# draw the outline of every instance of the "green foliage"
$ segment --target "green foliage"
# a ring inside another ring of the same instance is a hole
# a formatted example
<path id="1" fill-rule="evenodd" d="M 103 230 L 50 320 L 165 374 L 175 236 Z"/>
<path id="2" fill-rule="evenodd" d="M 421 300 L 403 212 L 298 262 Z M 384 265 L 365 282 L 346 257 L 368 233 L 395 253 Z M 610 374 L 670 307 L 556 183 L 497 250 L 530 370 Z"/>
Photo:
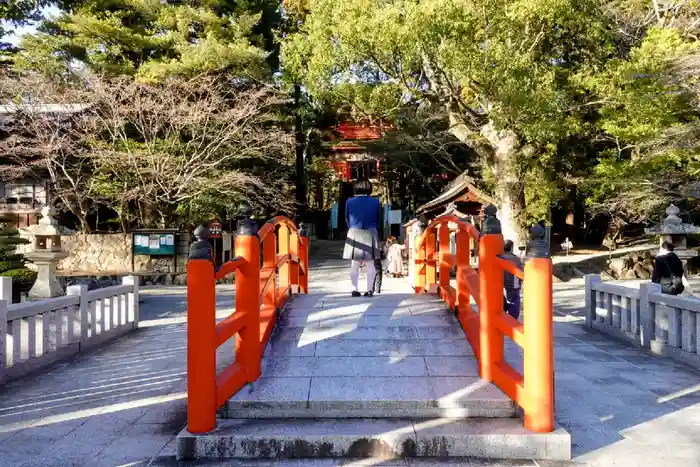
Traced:
<path id="1" fill-rule="evenodd" d="M 0 275 L 7 277 L 11 277 L 13 280 L 13 286 L 16 286 L 23 290 L 29 287 L 33 284 L 36 279 L 37 273 L 29 269 L 23 268 L 21 269 L 14 269 L 3 271 Z"/>
<path id="2" fill-rule="evenodd" d="M 282 56 L 290 80 L 302 80 L 316 99 L 344 102 L 354 117 L 398 119 L 410 107 L 448 108 L 442 119 L 450 121 L 450 131 L 479 154 L 460 168 L 467 169 L 478 160 L 483 184 L 495 194 L 511 191 L 511 199 L 525 199 L 525 210 L 521 222 L 529 223 L 547 216 L 550 206 L 562 198 L 572 185 L 584 182 L 593 212 L 604 212 L 639 220 L 642 212 L 655 209 L 670 198 L 688 200 L 698 191 L 690 181 L 697 168 L 699 88 L 698 11 L 696 0 L 674 4 L 661 13 L 656 23 L 648 21 L 656 15 L 650 2 L 583 0 L 509 0 L 505 2 L 441 0 L 424 1 L 406 0 L 310 0 L 289 3 L 302 12 L 303 24 L 283 43 Z M 508 155 L 517 161 L 500 166 L 496 155 L 510 134 L 517 142 Z M 484 139 L 487 124 L 499 129 Z M 636 194 L 624 203 L 625 189 Z M 388 98 L 369 100 L 373 92 Z M 422 157 L 434 161 L 434 155 L 425 151 Z"/>
<path id="3" fill-rule="evenodd" d="M 693 94 L 688 92 L 686 80 L 680 81 L 673 76 L 675 66 L 686 57 L 700 54 L 700 43 L 684 39 L 680 30 L 654 27 L 650 30 L 642 42 L 631 50 L 628 58 L 611 60 L 603 71 L 587 70 L 575 78 L 597 100 L 599 138 L 608 142 L 609 147 L 600 153 L 599 162 L 584 185 L 589 196 L 588 205 L 594 213 L 604 213 L 629 221 L 643 221 L 659 217 L 669 202 L 684 203 L 687 208 L 694 209 L 700 196 L 695 183 L 700 157 L 700 107 L 693 108 Z"/>
<path id="4" fill-rule="evenodd" d="M 247 2 L 234 2 L 226 0 L 211 0 L 203 2 L 162 2 L 158 0 L 83 0 L 71 6 L 55 20 L 47 20 L 42 23 L 40 33 L 26 37 L 21 45 L 24 50 L 16 57 L 16 66 L 21 69 L 41 71 L 50 75 L 62 75 L 74 68 L 76 62 L 86 64 L 92 71 L 116 75 L 133 75 L 145 82 L 161 82 L 168 76 L 194 77 L 200 74 L 226 73 L 242 77 L 257 79 L 269 76 L 271 62 L 275 62 L 275 45 L 272 40 L 272 30 L 280 21 L 279 11 L 272 0 L 254 0 Z"/>
<path id="5" fill-rule="evenodd" d="M 520 199 L 524 189 L 527 193 L 526 217 L 537 218 L 562 194 L 559 169 L 567 165 L 565 154 L 556 150 L 590 129 L 586 117 L 588 109 L 579 105 L 581 97 L 578 87 L 568 78 L 586 67 L 599 67 L 614 51 L 615 45 L 609 22 L 597 0 L 477 1 L 436 0 L 428 1 L 401 0 L 390 2 L 379 0 L 311 0 L 301 5 L 307 12 L 300 30 L 287 38 L 282 47 L 283 61 L 290 80 L 302 80 L 316 99 L 344 102 L 354 118 L 401 120 L 406 110 L 427 107 L 434 116 L 449 108 L 439 116 L 457 138 L 473 148 L 480 155 L 458 161 L 457 171 L 471 170 L 471 165 L 479 161 L 485 187 L 492 186 L 494 194 L 505 181 L 504 176 L 488 183 L 488 173 L 492 171 L 500 140 L 484 140 L 482 129 L 488 124 L 514 134 L 518 141 L 513 155 L 518 173 L 508 177 L 524 181 L 513 198 Z M 435 155 L 425 150 L 423 165 L 435 165 Z M 465 122 L 461 129 L 454 123 Z"/>
<path id="6" fill-rule="evenodd" d="M 26 239 L 21 238 L 18 231 L 14 226 L 14 221 L 9 217 L 0 217 L 0 274 L 5 275 L 7 271 L 15 270 L 23 268 L 24 264 L 23 256 L 15 253 L 16 248 L 20 245 L 29 243 Z"/>

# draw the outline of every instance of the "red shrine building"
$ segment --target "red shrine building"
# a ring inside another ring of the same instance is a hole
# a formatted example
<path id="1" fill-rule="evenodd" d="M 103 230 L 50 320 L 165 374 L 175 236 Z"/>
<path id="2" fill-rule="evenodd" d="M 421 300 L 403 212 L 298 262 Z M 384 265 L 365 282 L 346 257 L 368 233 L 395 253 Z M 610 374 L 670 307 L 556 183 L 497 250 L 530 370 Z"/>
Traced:
<path id="1" fill-rule="evenodd" d="M 367 125 L 352 123 L 341 123 L 335 128 L 338 138 L 328 144 L 329 158 L 339 180 L 343 182 L 350 182 L 360 179 L 378 180 L 380 172 L 380 158 L 367 150 L 366 143 L 381 138 L 383 129 L 378 125 Z"/>
<path id="2" fill-rule="evenodd" d="M 334 128 L 334 137 L 324 145 L 325 151 L 339 183 L 339 197 L 333 211 L 332 229 L 339 235 L 343 235 L 347 228 L 344 217 L 345 204 L 346 200 L 353 196 L 353 182 L 364 179 L 370 180 L 374 185 L 374 196 L 381 196 L 383 190 L 380 183 L 381 177 L 381 154 L 374 153 L 367 144 L 381 138 L 383 129 L 388 129 L 389 125 L 381 125 L 350 123 L 341 123 Z"/>

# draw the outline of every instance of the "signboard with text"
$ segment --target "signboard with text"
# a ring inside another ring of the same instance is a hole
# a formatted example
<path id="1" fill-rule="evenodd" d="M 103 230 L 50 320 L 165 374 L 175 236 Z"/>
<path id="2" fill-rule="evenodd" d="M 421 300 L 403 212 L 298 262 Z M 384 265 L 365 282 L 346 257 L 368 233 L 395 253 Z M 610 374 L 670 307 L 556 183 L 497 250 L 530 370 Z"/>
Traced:
<path id="1" fill-rule="evenodd" d="M 167 255 L 171 256 L 176 254 L 175 237 L 174 233 L 157 233 L 139 232 L 133 234 L 133 252 L 137 255 Z"/>

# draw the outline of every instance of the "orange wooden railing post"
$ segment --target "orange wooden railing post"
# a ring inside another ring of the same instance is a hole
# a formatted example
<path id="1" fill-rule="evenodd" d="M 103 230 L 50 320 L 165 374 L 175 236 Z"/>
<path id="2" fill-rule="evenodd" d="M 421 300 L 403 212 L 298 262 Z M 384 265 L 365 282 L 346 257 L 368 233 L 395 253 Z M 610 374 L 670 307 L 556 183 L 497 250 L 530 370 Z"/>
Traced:
<path id="1" fill-rule="evenodd" d="M 209 231 L 205 226 L 200 226 L 194 232 L 197 239 L 191 246 L 187 271 L 187 343 L 187 389 L 188 393 L 187 416 L 188 431 L 192 433 L 204 433 L 214 430 L 216 426 L 217 395 L 216 380 L 216 308 L 214 266 L 211 253 L 211 247 L 208 241 Z"/>
<path id="2" fill-rule="evenodd" d="M 418 293 L 426 291 L 426 244 L 424 240 L 425 231 L 424 233 L 416 237 L 414 250 L 415 250 L 414 256 L 415 260 L 415 291 Z"/>
<path id="3" fill-rule="evenodd" d="M 290 228 L 286 225 L 280 225 L 277 235 L 278 241 L 278 255 L 288 255 L 290 252 Z M 279 288 L 283 291 L 288 290 L 288 287 L 292 284 L 291 279 L 291 263 L 287 263 L 279 267 Z"/>
<path id="4" fill-rule="evenodd" d="M 275 275 L 276 261 L 276 250 L 277 246 L 275 237 L 272 235 L 266 238 L 262 243 L 263 257 L 263 262 L 262 267 L 265 272 L 271 272 Z M 266 291 L 263 298 L 263 305 L 266 309 L 270 307 L 276 310 L 277 304 L 276 300 L 277 300 L 275 287 L 271 286 Z"/>
<path id="5" fill-rule="evenodd" d="M 456 234 L 456 251 L 457 273 L 457 302 L 458 314 L 470 310 L 471 305 L 469 287 L 467 281 L 467 276 L 470 266 L 470 238 L 467 232 L 463 229 L 459 229 Z"/>
<path id="6" fill-rule="evenodd" d="M 308 285 L 309 263 L 308 265 L 309 257 L 309 238 L 308 238 L 304 223 L 300 223 L 299 228 L 300 249 L 299 256 L 300 262 L 304 271 L 300 271 L 299 284 L 301 290 L 306 294 L 308 294 Z"/>
<path id="7" fill-rule="evenodd" d="M 291 263 L 290 266 L 290 276 L 291 294 L 299 294 L 299 283 L 300 269 L 299 265 L 298 260 Z M 289 253 L 294 257 L 295 255 L 299 260 L 300 246 L 300 237 L 298 229 L 297 231 L 291 232 L 290 239 L 290 249 Z"/>
<path id="8" fill-rule="evenodd" d="M 524 383 L 527 400 L 524 409 L 524 428 L 537 432 L 551 432 L 554 428 L 554 383 L 552 279 L 553 269 L 543 226 L 537 225 L 532 230 L 532 238 L 528 254 L 529 259 L 524 269 L 524 324 L 526 344 L 524 348 Z"/>
<path id="9" fill-rule="evenodd" d="M 244 217 L 239 223 L 235 244 L 235 254 L 245 259 L 245 263 L 236 270 L 236 313 L 244 313 L 246 325 L 243 330 L 238 333 L 236 344 L 236 361 L 242 365 L 245 370 L 248 382 L 255 382 L 260 375 L 260 362 L 262 354 L 260 339 L 260 241 L 257 235 L 257 227 L 254 221 L 250 219 L 252 211 L 249 206 L 244 205 L 241 210 Z"/>
<path id="10" fill-rule="evenodd" d="M 439 252 L 439 293 L 447 302 L 449 308 L 454 309 L 454 303 L 450 303 L 451 299 L 451 295 L 445 293 L 446 289 L 450 287 L 450 282 L 451 264 L 445 260 L 445 257 L 451 254 L 450 245 L 450 231 L 447 224 L 442 224 L 439 228 L 438 236 Z"/>
<path id="11" fill-rule="evenodd" d="M 495 319 L 503 310 L 504 295 L 503 290 L 504 274 L 497 260 L 497 256 L 503 253 L 504 240 L 502 235 L 500 222 L 496 217 L 496 206 L 490 205 L 485 208 L 486 217 L 483 224 L 479 246 L 479 307 L 480 377 L 490 383 L 493 379 L 493 366 L 503 360 L 503 335 L 496 327 Z"/>
<path id="12" fill-rule="evenodd" d="M 437 269 L 436 264 L 437 260 L 436 249 L 436 227 L 431 227 L 426 229 L 425 235 L 426 237 L 425 246 L 426 264 L 425 269 L 426 291 L 431 292 L 432 286 L 437 284 Z"/>

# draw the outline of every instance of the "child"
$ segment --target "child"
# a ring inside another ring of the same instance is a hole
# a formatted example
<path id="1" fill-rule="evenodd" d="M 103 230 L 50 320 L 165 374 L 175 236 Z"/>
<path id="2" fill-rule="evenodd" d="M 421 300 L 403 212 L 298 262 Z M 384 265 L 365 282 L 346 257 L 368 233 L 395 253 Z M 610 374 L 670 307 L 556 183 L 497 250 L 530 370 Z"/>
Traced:
<path id="1" fill-rule="evenodd" d="M 397 242 L 395 237 L 390 237 L 387 242 L 389 245 L 387 257 L 389 262 L 388 271 L 393 277 L 403 277 L 403 251 L 406 245 L 401 245 Z"/>

